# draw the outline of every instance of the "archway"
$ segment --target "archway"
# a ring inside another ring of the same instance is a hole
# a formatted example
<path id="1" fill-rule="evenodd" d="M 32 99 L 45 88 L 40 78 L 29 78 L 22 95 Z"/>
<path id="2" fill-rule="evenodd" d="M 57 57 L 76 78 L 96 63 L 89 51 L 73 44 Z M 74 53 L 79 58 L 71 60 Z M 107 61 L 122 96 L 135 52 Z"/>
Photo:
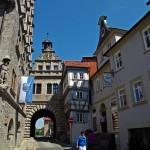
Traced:
<path id="1" fill-rule="evenodd" d="M 51 119 L 53 123 L 53 136 L 55 139 L 56 135 L 56 119 L 54 115 L 51 111 L 45 109 L 41 109 L 39 110 L 33 114 L 32 118 L 31 119 L 30 133 L 30 137 L 34 137 L 35 135 L 35 124 L 38 119 L 43 117 L 47 117 Z"/>

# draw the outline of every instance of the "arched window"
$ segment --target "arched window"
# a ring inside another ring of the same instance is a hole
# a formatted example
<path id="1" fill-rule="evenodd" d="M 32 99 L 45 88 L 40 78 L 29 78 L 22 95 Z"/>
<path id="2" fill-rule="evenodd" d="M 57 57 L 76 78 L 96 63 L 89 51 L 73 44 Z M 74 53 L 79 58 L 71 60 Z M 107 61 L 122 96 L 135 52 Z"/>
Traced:
<path id="1" fill-rule="evenodd" d="M 42 84 L 39 84 L 38 82 L 36 89 L 36 94 L 41 94 Z"/>
<path id="2" fill-rule="evenodd" d="M 52 94 L 52 84 L 49 84 L 48 82 L 47 87 L 47 94 Z"/>
<path id="3" fill-rule="evenodd" d="M 56 83 L 54 84 L 53 85 L 53 94 L 58 94 L 58 84 Z"/>
<path id="4" fill-rule="evenodd" d="M 33 94 L 35 94 L 35 82 L 33 85 Z"/>

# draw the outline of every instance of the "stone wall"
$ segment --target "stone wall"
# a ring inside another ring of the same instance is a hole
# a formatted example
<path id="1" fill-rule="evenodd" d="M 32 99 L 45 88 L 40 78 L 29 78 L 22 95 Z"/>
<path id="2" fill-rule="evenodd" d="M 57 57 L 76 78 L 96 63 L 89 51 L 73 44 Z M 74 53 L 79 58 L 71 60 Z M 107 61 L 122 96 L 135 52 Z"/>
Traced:
<path id="1" fill-rule="evenodd" d="M 9 56 L 11 60 L 9 64 L 8 75 L 7 82 L 6 83 L 8 87 L 7 89 L 0 89 L 0 148 L 4 150 L 8 150 L 12 147 L 18 146 L 21 142 L 23 139 L 23 135 L 25 119 L 25 115 L 20 106 L 18 103 L 19 88 L 20 82 L 20 72 L 18 64 L 19 64 L 18 59 L 16 52 L 16 45 L 18 36 L 19 26 L 19 16 L 18 12 L 14 9 L 14 10 L 6 14 L 4 21 L 3 28 L 0 38 L 0 66 L 3 62 L 3 59 L 7 56 Z M 16 76 L 15 83 L 15 87 L 12 87 L 13 79 L 12 81 L 13 71 L 15 72 L 15 78 Z M 21 125 L 18 125 L 20 121 Z M 19 128 L 20 131 L 18 131 L 18 126 Z"/>

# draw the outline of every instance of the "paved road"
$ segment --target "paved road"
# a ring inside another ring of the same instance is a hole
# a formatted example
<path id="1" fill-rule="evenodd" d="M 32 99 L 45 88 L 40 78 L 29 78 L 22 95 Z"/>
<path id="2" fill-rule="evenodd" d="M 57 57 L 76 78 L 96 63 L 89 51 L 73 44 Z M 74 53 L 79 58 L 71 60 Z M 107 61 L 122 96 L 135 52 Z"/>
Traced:
<path id="1" fill-rule="evenodd" d="M 58 144 L 47 142 L 43 142 L 39 141 L 37 142 L 36 143 L 36 150 L 71 150 L 71 147 L 67 146 L 65 146 L 63 147 Z"/>

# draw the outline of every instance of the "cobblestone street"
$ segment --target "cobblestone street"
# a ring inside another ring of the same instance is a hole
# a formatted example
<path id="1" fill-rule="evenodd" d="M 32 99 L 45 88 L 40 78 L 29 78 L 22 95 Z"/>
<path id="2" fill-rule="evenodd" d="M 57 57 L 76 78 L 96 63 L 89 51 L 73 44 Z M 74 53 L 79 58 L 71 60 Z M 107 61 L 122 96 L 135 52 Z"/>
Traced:
<path id="1" fill-rule="evenodd" d="M 75 147 L 75 145 L 68 144 L 64 143 L 58 143 L 60 142 L 54 143 L 47 141 L 37 141 L 32 138 L 29 139 L 25 140 L 23 140 L 20 146 L 14 149 L 15 150 L 73 150 L 77 149 Z"/>

